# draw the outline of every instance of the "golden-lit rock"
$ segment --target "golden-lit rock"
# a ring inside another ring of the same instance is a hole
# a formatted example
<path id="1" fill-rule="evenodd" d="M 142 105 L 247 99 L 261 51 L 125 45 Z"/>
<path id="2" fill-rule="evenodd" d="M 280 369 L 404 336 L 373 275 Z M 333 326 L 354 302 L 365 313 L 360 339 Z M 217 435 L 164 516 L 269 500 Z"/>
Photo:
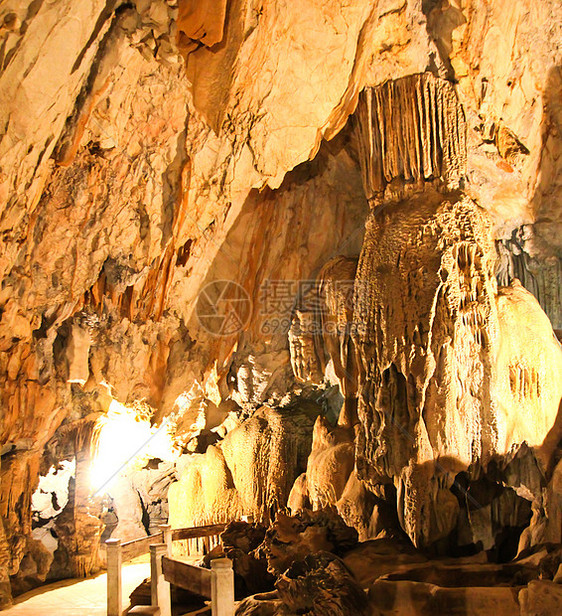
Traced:
<path id="1" fill-rule="evenodd" d="M 46 468 L 87 451 L 83 426 L 106 414 L 111 401 L 146 404 L 155 427 L 172 413 L 181 457 L 177 464 L 180 481 L 170 489 L 171 515 L 178 525 L 235 517 L 250 511 L 267 518 L 288 502 L 296 508 L 333 506 L 366 537 L 391 526 L 390 508 L 414 541 L 448 553 L 454 535 L 489 548 L 510 524 L 524 524 L 531 501 L 534 514 L 521 546 L 560 540 L 560 347 L 551 329 L 562 330 L 560 208 L 562 15 L 560 1 L 312 0 L 302 3 L 279 0 L 136 0 L 128 3 L 8 0 L 0 8 L 0 352 L 2 482 L 0 490 L 0 602 L 10 602 L 9 578 L 18 591 L 46 577 L 49 557 L 34 541 L 31 496 Z M 86 573 L 98 567 L 99 514 L 83 503 L 89 496 L 82 467 L 73 505 L 58 515 L 69 574 Z M 236 284 L 248 302 L 238 330 L 214 331 L 196 310 L 205 285 L 223 280 Z M 149 526 L 164 516 L 169 473 L 156 490 L 162 503 L 149 511 Z M 308 308 L 302 282 L 319 290 L 320 314 Z M 311 429 L 321 407 L 337 428 L 319 419 L 313 445 Z M 149 505 L 149 467 L 137 484 Z M 478 513 L 467 494 L 486 494 Z M 135 505 L 133 528 L 142 531 Z M 132 477 L 122 492 L 132 494 Z"/>
<path id="2" fill-rule="evenodd" d="M 314 410 L 287 410 L 264 407 L 231 431 L 218 444 L 209 446 L 204 454 L 194 454 L 176 484 L 171 484 L 168 496 L 170 505 L 170 522 L 174 528 L 213 523 L 238 519 L 243 515 L 252 515 L 257 520 L 269 520 L 275 511 L 286 506 L 291 488 L 296 478 L 304 470 L 310 446 L 312 427 L 315 417 Z"/>

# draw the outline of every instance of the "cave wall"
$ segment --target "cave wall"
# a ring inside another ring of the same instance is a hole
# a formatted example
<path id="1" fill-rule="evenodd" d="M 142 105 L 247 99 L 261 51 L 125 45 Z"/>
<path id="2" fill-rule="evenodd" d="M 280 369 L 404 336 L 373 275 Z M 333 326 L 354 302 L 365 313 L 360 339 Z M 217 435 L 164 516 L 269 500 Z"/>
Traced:
<path id="1" fill-rule="evenodd" d="M 264 281 L 314 279 L 324 264 L 337 255 L 359 256 L 368 209 L 360 172 L 361 148 L 354 145 L 348 118 L 355 110 L 365 87 L 400 88 L 399 79 L 431 71 L 459 101 L 466 126 L 466 173 L 463 191 L 489 216 L 490 239 L 507 248 L 499 284 L 508 285 L 515 276 L 537 297 L 555 327 L 560 329 L 560 98 L 562 6 L 555 0 L 538 3 L 528 0 L 365 0 L 348 5 L 334 0 L 315 0 L 304 7 L 281 0 L 169 1 L 32 2 L 9 0 L 0 8 L 0 276 L 0 378 L 2 386 L 0 537 L 2 600 L 9 601 L 8 574 L 17 577 L 31 531 L 30 504 L 47 443 L 73 433 L 72 426 L 107 411 L 111 398 L 128 404 L 142 398 L 154 409 L 157 421 L 171 412 L 182 413 L 189 428 L 204 404 L 223 411 L 227 397 L 248 410 L 302 388 L 293 378 L 287 336 L 294 297 L 280 317 L 281 329 L 265 332 L 259 297 Z M 232 279 L 247 291 L 255 308 L 243 331 L 219 338 L 203 328 L 195 313 L 201 287 L 214 279 Z M 508 292 L 529 306 L 520 288 Z M 176 402 L 182 394 L 197 402 L 188 406 Z M 488 265 L 484 284 L 495 285 Z"/>

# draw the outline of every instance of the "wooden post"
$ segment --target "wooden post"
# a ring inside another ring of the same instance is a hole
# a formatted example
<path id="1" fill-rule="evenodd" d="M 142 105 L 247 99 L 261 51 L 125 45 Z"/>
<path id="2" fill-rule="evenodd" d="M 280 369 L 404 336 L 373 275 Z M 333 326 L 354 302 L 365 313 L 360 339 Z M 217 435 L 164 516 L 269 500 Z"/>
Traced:
<path id="1" fill-rule="evenodd" d="M 210 537 L 204 537 L 203 540 L 203 552 L 204 554 L 208 554 L 210 551 L 211 550 Z"/>
<path id="2" fill-rule="evenodd" d="M 106 544 L 107 572 L 107 616 L 121 616 L 122 612 L 122 585 L 121 568 L 122 564 L 121 541 L 118 539 L 107 539 Z"/>
<path id="3" fill-rule="evenodd" d="M 172 547 L 173 543 L 172 534 L 172 530 L 170 525 L 161 525 L 162 533 L 162 542 L 166 544 L 167 548 L 167 556 L 172 558 Z"/>
<path id="4" fill-rule="evenodd" d="M 219 559 L 215 559 L 211 561 L 211 595 L 212 616 L 234 616 L 235 611 L 234 582 L 234 573 L 232 567 L 232 561 L 226 557 Z"/>
<path id="5" fill-rule="evenodd" d="M 166 555 L 167 551 L 167 546 L 165 543 L 150 545 L 151 573 L 151 606 L 160 608 L 160 616 L 171 616 L 171 607 L 170 584 L 165 580 L 162 568 L 162 557 Z"/>

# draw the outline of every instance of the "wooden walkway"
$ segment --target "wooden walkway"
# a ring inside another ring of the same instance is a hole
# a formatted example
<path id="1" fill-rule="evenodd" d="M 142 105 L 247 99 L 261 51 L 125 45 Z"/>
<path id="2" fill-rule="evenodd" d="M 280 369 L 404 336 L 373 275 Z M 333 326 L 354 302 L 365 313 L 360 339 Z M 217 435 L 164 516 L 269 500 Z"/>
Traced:
<path id="1" fill-rule="evenodd" d="M 145 562 L 138 562 L 138 556 L 150 552 L 150 545 L 159 544 L 162 574 L 169 586 L 170 581 L 212 599 L 211 570 L 203 569 L 169 557 L 168 552 L 169 540 L 176 541 L 216 537 L 224 529 L 225 524 L 204 527 L 172 530 L 166 528 L 160 533 L 122 544 L 120 548 L 122 561 L 120 567 L 121 589 L 119 606 L 114 605 L 121 615 L 129 606 L 129 596 L 142 581 L 151 577 L 151 565 L 146 555 Z M 2 612 L 2 616 L 104 616 L 108 615 L 107 590 L 109 582 L 107 574 L 103 573 L 90 578 L 66 580 L 42 586 L 16 598 L 15 604 Z M 222 568 L 219 562 L 214 575 L 224 578 L 232 574 L 230 567 Z M 230 579 L 226 579 L 227 587 L 232 585 Z M 211 544 L 204 542 L 206 549 Z M 126 562 L 135 559 L 133 563 Z"/>

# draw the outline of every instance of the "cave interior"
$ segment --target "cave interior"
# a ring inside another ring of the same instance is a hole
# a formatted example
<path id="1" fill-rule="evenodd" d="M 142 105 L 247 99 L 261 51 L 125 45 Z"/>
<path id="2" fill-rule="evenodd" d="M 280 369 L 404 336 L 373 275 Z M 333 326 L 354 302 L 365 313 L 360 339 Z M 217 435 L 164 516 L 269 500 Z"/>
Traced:
<path id="1" fill-rule="evenodd" d="M 129 541 L 171 529 L 227 524 L 217 542 L 174 542 L 173 553 L 209 569 L 214 559 L 228 557 L 234 565 L 237 616 L 426 616 L 549 616 L 562 613 L 562 9 L 560 0 L 241 0 L 6 0 L 0 7 L 0 479 L 0 610 L 57 581 L 92 577 L 107 568 L 106 540 Z M 176 590 L 171 593 L 177 615 L 205 604 Z M 140 579 L 130 604 L 143 604 L 148 584 Z"/>

